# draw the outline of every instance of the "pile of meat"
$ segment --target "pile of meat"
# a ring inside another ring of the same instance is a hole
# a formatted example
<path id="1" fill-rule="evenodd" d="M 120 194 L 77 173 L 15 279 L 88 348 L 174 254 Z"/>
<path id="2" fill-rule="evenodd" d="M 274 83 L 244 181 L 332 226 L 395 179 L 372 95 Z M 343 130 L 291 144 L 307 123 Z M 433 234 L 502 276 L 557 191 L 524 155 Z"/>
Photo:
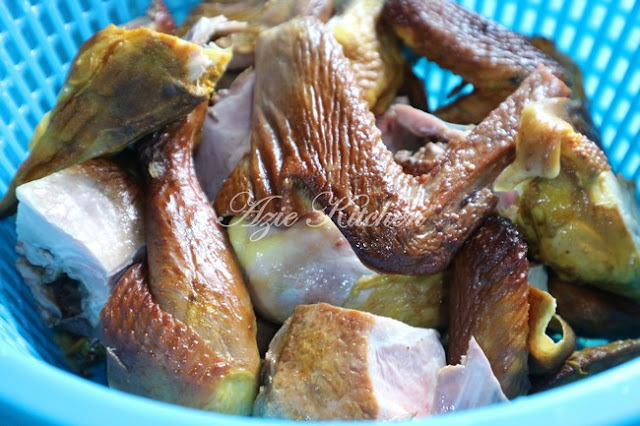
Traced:
<path id="1" fill-rule="evenodd" d="M 201 3 L 178 28 L 161 1 L 154 1 L 146 16 L 121 27 L 109 26 L 90 39 L 78 53 L 57 104 L 38 127 L 26 159 L 0 205 L 1 214 L 13 213 L 17 201 L 18 266 L 46 322 L 104 346 L 109 386 L 136 394 L 211 411 L 296 419 L 395 419 L 438 414 L 501 402 L 567 383 L 640 355 L 640 216 L 629 184 L 612 173 L 589 115 L 578 67 L 545 39 L 522 37 L 448 0 L 269 0 L 247 0 Z M 447 104 L 429 111 L 429 97 L 402 50 L 407 49 L 463 77 Z M 577 336 L 614 340 L 605 346 L 577 350 Z"/>

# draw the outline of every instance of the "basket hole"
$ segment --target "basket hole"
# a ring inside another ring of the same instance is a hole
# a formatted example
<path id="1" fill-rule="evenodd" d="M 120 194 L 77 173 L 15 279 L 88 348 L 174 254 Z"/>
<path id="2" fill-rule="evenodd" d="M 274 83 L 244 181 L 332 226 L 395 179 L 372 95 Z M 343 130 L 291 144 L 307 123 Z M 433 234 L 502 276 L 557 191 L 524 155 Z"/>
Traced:
<path id="1" fill-rule="evenodd" d="M 574 20 L 577 21 L 581 19 L 585 12 L 586 4 L 586 0 L 578 0 L 573 2 L 574 3 L 570 9 L 569 12 L 569 17 Z"/>
<path id="2" fill-rule="evenodd" d="M 598 53 L 596 61 L 594 65 L 596 69 L 600 71 L 604 70 L 607 66 L 611 58 L 612 51 L 611 47 L 607 46 L 601 46 Z"/>
<path id="3" fill-rule="evenodd" d="M 79 47 L 83 44 L 84 40 L 77 26 L 73 25 L 71 28 L 70 32 L 71 34 L 72 40 L 75 46 Z"/>
<path id="4" fill-rule="evenodd" d="M 9 13 L 12 17 L 14 20 L 23 16 L 24 14 L 24 10 L 19 6 L 21 6 L 21 2 L 17 1 L 7 1 L 9 2 L 4 2 L 6 7 L 7 7 Z"/>
<path id="5" fill-rule="evenodd" d="M 591 30 L 596 31 L 602 26 L 602 23 L 605 18 L 607 10 L 603 5 L 595 5 L 590 9 L 591 13 L 589 21 L 589 26 Z"/>
<path id="6" fill-rule="evenodd" d="M 0 119 L 3 122 L 8 125 L 12 120 L 12 116 L 8 108 L 4 107 L 6 108 L 0 108 Z M 3 82 L 2 86 L 6 88 L 6 82 Z M 6 106 L 6 101 L 3 100 L 3 102 Z"/>
<path id="7" fill-rule="evenodd" d="M 109 21 L 113 23 L 118 23 L 120 20 L 119 16 L 116 9 L 115 8 L 111 8 L 108 13 Z"/>
<path id="8" fill-rule="evenodd" d="M 38 64 L 41 70 L 45 77 L 49 77 L 53 75 L 53 68 L 49 61 L 47 57 L 43 52 L 41 49 L 38 53 Z"/>
<path id="9" fill-rule="evenodd" d="M 581 38 L 579 45 L 575 53 L 576 57 L 579 61 L 584 61 L 589 55 L 593 47 L 594 41 L 593 36 L 584 34 Z"/>
<path id="10" fill-rule="evenodd" d="M 23 59 L 23 55 L 16 45 L 14 40 L 9 38 L 10 39 L 6 39 L 5 48 L 6 53 L 8 54 L 11 61 L 14 66 L 19 65 Z"/>
<path id="11" fill-rule="evenodd" d="M 80 0 L 79 2 L 81 10 L 86 12 L 90 12 L 93 10 L 94 6 L 92 1 L 88 0 Z"/>
<path id="12" fill-rule="evenodd" d="M 46 35 L 50 36 L 56 33 L 55 28 L 52 22 L 50 15 L 44 11 L 44 8 L 40 8 L 40 12 L 38 15 L 38 19 Z"/>
<path id="13" fill-rule="evenodd" d="M 70 23 L 74 22 L 71 12 L 67 4 L 67 2 L 59 2 L 58 5 L 58 10 L 62 19 L 64 23 Z"/>
<path id="14" fill-rule="evenodd" d="M 26 68 L 22 75 L 23 75 L 23 80 L 26 84 L 29 90 L 32 92 L 39 89 L 40 86 L 33 74 L 33 70 L 29 69 L 31 68 Z"/>
<path id="15" fill-rule="evenodd" d="M 23 20 L 18 28 L 28 48 L 32 51 L 40 47 L 40 43 L 38 39 L 30 25 Z"/>
<path id="16" fill-rule="evenodd" d="M 616 40 L 619 38 L 625 23 L 625 19 L 620 15 L 616 15 L 613 19 L 609 28 L 608 29 L 607 37 L 612 40 Z"/>
<path id="17" fill-rule="evenodd" d="M 46 97 L 42 96 L 41 96 L 38 101 L 39 106 L 42 111 L 48 111 L 52 109 L 54 105 L 50 104 Z M 50 83 L 48 80 L 48 84 Z"/>
<path id="18" fill-rule="evenodd" d="M 56 37 L 53 41 L 53 47 L 55 51 L 57 57 L 64 63 L 68 63 L 70 60 L 70 58 L 60 38 Z"/>
<path id="19" fill-rule="evenodd" d="M 640 44 L 640 26 L 639 28 L 635 28 L 630 31 L 628 36 L 625 42 L 625 49 L 630 52 L 632 52 L 636 50 Z"/>

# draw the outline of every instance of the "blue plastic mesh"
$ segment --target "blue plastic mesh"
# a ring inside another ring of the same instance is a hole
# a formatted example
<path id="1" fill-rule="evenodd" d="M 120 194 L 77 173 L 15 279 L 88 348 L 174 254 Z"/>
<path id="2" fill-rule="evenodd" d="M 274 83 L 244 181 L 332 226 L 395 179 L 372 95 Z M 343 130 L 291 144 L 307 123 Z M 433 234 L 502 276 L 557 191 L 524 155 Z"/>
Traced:
<path id="1" fill-rule="evenodd" d="M 604 147 L 615 170 L 638 183 L 640 175 L 640 3 L 633 0 L 521 0 L 460 0 L 463 4 L 515 30 L 528 35 L 541 35 L 554 39 L 560 50 L 571 55 L 582 68 L 595 123 L 601 130 Z M 143 13 L 149 0 L 0 0 L 0 194 L 4 193 L 11 178 L 27 153 L 26 146 L 38 121 L 54 104 L 72 59 L 82 42 L 109 23 L 123 23 Z M 10 354 L 45 360 L 59 366 L 63 365 L 59 352 L 51 340 L 51 333 L 42 324 L 33 307 L 31 296 L 14 269 L 16 241 L 14 219 L 0 221 L 0 355 Z M 442 104 L 450 90 L 460 82 L 459 78 L 423 60 L 417 69 L 429 89 L 431 107 Z M 179 20 L 196 1 L 166 0 L 168 5 Z"/>

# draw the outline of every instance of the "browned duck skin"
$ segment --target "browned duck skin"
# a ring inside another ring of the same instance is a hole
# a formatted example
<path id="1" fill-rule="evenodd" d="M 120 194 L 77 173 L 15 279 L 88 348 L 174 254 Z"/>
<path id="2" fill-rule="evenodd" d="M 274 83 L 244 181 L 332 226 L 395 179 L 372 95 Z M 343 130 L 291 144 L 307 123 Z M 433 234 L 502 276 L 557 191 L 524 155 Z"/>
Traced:
<path id="1" fill-rule="evenodd" d="M 615 339 L 640 337 L 640 304 L 636 301 L 585 285 L 574 284 L 552 277 L 548 282 L 549 291 L 557 300 L 557 311 L 575 330 L 580 336 L 587 337 Z"/>
<path id="2" fill-rule="evenodd" d="M 388 109 L 402 84 L 405 71 L 405 59 L 402 53 L 400 41 L 390 28 L 383 24 L 379 19 L 384 0 L 351 0 L 347 4 L 343 13 L 336 15 L 328 21 L 327 26 L 343 47 L 345 56 L 351 61 L 358 85 L 363 89 L 363 96 L 370 106 L 373 113 L 377 115 L 383 113 Z"/>
<path id="3" fill-rule="evenodd" d="M 20 166 L 0 204 L 0 217 L 13 213 L 16 205 L 15 187 L 97 157 L 120 152 L 131 143 L 183 116 L 209 97 L 217 80 L 224 71 L 231 56 L 229 52 L 212 44 L 203 48 L 170 35 L 143 28 L 128 30 L 110 24 L 84 43 L 73 62 L 66 81 L 54 108 L 41 119 L 29 144 L 30 154 Z"/>
<path id="4" fill-rule="evenodd" d="M 525 37 L 510 31 L 498 24 L 449 0 L 387 0 L 383 9 L 383 17 L 412 49 L 443 67 L 449 69 L 477 88 L 501 91 L 504 97 L 511 93 L 522 81 L 540 65 L 544 65 L 560 78 L 565 77 L 562 69 L 557 62 L 532 45 Z"/>
<path id="5" fill-rule="evenodd" d="M 505 99 L 529 75 L 540 65 L 544 65 L 555 75 L 574 87 L 574 79 L 579 77 L 544 51 L 536 47 L 533 41 L 449 0 L 387 0 L 383 9 L 382 16 L 406 44 L 418 53 L 461 76 L 466 83 L 474 84 L 474 91 L 437 110 L 436 114 L 447 121 L 458 123 L 478 123 Z"/>
<path id="6" fill-rule="evenodd" d="M 109 368 L 109 382 L 117 388 L 193 407 L 232 413 L 249 413 L 257 387 L 259 359 L 255 335 L 255 318 L 242 275 L 215 213 L 198 183 L 193 168 L 192 152 L 194 140 L 202 125 L 207 107 L 204 102 L 185 118 L 152 135 L 141 147 L 141 157 L 147 173 L 148 191 L 145 219 L 149 270 L 148 276 L 139 265 L 125 276 L 103 312 L 104 344 L 110 349 Z M 135 340 L 146 335 L 157 336 L 157 339 Z"/>
<path id="7" fill-rule="evenodd" d="M 505 218 L 490 217 L 465 244 L 453 261 L 450 295 L 450 314 L 448 360 L 450 364 L 456 364 L 467 351 L 470 337 L 474 337 L 485 353 L 506 396 L 512 398 L 526 393 L 530 385 L 528 377 L 528 351 L 527 340 L 529 332 L 529 304 L 528 300 L 529 286 L 527 279 L 529 264 L 526 256 L 527 248 L 513 224 Z"/>
<path id="8" fill-rule="evenodd" d="M 301 212 L 308 208 L 308 198 L 298 196 L 302 188 L 331 216 L 363 262 L 377 270 L 407 274 L 429 274 L 445 270 L 453 254 L 493 208 L 496 200 L 487 187 L 512 159 L 520 112 L 527 103 L 553 96 L 567 96 L 567 86 L 543 68 L 530 76 L 518 90 L 465 138 L 450 142 L 447 152 L 427 175 L 416 177 L 404 173 L 382 141 L 380 133 L 355 81 L 353 72 L 339 45 L 316 19 L 299 18 L 262 33 L 257 47 L 252 144 L 250 152 L 225 182 L 216 199 L 216 210 L 223 216 L 250 212 L 249 203 L 262 202 L 262 213 Z"/>
<path id="9" fill-rule="evenodd" d="M 619 340 L 603 345 L 585 348 L 572 354 L 565 362 L 562 367 L 555 372 L 542 378 L 535 383 L 532 392 L 538 392 L 580 380 L 614 367 L 635 358 L 640 357 L 640 339 L 628 339 L 626 340 Z"/>

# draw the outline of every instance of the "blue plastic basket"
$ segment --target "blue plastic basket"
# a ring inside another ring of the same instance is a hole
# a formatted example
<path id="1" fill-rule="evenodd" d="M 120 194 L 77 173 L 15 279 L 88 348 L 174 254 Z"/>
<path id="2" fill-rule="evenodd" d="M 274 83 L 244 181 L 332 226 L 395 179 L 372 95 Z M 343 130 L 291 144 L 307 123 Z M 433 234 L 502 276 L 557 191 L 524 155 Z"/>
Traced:
<path id="1" fill-rule="evenodd" d="M 65 371 L 64 361 L 33 307 L 31 295 L 15 270 L 15 221 L 11 219 L 0 222 L 0 424 L 31 423 L 64 424 L 110 424 L 119 423 L 259 425 L 289 422 L 226 416 L 196 411 L 128 395 L 79 378 Z M 602 132 L 604 147 L 615 170 L 639 183 L 640 177 L 640 1 L 628 0 L 522 0 L 462 0 L 463 4 L 522 33 L 543 35 L 554 39 L 561 50 L 571 55 L 582 68 L 595 122 Z M 11 178 L 27 152 L 26 147 L 35 126 L 44 113 L 53 107 L 71 61 L 82 42 L 109 23 L 123 23 L 143 13 L 149 0 L 0 0 L 0 194 L 4 193 Z M 538 425 L 542 421 L 554 424 L 631 424 L 640 422 L 640 360 L 635 360 L 592 378 L 535 396 L 520 398 L 509 404 L 416 421 L 411 424 L 445 425 L 464 422 L 489 425 L 526 424 Z M 423 60 L 416 68 L 426 82 L 433 104 L 441 104 L 459 79 Z M 179 20 L 197 0 L 166 0 L 168 5 Z"/>

